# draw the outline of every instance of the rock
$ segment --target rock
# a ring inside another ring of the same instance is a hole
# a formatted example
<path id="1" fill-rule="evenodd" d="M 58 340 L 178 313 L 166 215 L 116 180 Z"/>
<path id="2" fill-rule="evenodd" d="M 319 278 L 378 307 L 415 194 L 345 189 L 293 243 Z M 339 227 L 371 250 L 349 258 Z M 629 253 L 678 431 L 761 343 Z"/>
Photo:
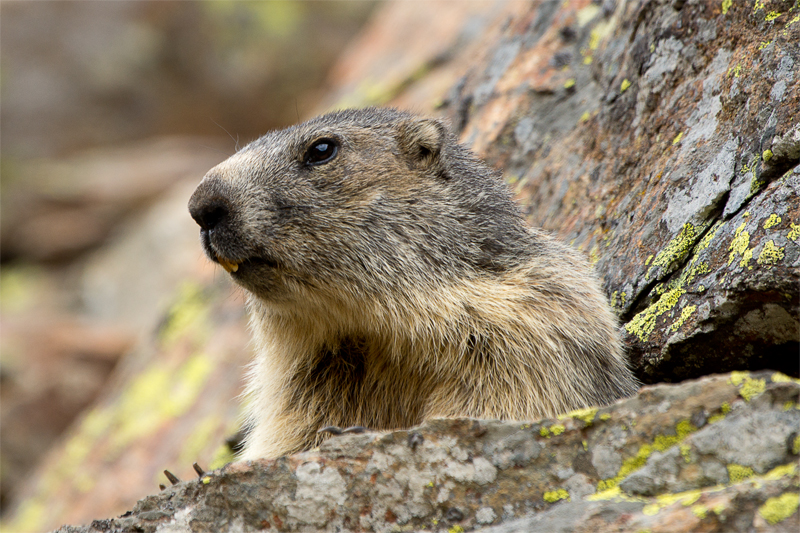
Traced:
<path id="1" fill-rule="evenodd" d="M 707 531 L 711 532 L 794 531 L 798 523 L 798 453 L 800 449 L 800 383 L 779 373 L 763 372 L 714 376 L 680 384 L 645 387 L 637 396 L 604 408 L 580 410 L 561 417 L 528 423 L 473 420 L 434 420 L 411 430 L 331 438 L 317 450 L 278 459 L 233 464 L 139 501 L 130 514 L 81 527 L 62 527 L 58 532 L 253 531 L 275 528 L 284 531 L 330 530 L 345 531 L 388 531 L 392 530 L 582 532 L 600 531 L 639 532 Z M 721 464 L 726 474 L 720 481 L 703 475 L 708 464 Z M 644 494 L 634 480 L 655 476 L 657 483 Z M 421 434 L 425 439 L 415 447 L 409 445 L 410 434 Z M 621 464 L 607 450 L 618 453 Z M 656 476 L 668 471 L 665 481 Z"/>
<path id="2" fill-rule="evenodd" d="M 736 369 L 775 368 L 798 377 L 800 282 L 800 143 L 800 90 L 794 66 L 800 64 L 798 7 L 789 1 L 769 1 L 750 6 L 709 0 L 593 3 L 549 1 L 532 4 L 509 2 L 483 13 L 481 36 L 452 46 L 448 60 L 426 71 L 424 58 L 415 64 L 425 74 L 377 103 L 419 108 L 444 115 L 461 133 L 461 139 L 499 168 L 517 192 L 531 223 L 548 229 L 585 252 L 593 262 L 624 325 L 629 352 L 644 382 L 673 381 Z M 373 60 L 348 73 L 350 79 L 365 79 L 395 67 Z M 348 102 L 375 103 L 368 91 L 355 91 Z M 402 12 L 404 6 L 386 5 L 386 14 Z M 449 92 L 442 100 L 441 87 L 449 83 Z M 405 62 L 405 73 L 415 69 Z"/>
<path id="3" fill-rule="evenodd" d="M 218 139 L 170 137 L 145 141 L 108 149 L 94 149 L 59 158 L 18 163 L 6 177 L 10 182 L 5 191 L 2 225 L 2 252 L 4 261 L 19 259 L 30 261 L 60 261 L 69 260 L 104 243 L 125 222 L 152 204 L 180 181 L 196 182 L 209 168 L 225 158 L 224 143 Z"/>
<path id="4" fill-rule="evenodd" d="M 92 146 L 117 144 L 156 135 L 187 133 L 219 136 L 227 131 L 243 141 L 261 134 L 265 128 L 287 125 L 319 98 L 319 86 L 332 63 L 374 7 L 370 2 L 323 3 L 286 2 L 226 3 L 108 3 L 14 2 L 2 4 L 3 42 L 3 156 L 48 157 Z"/>

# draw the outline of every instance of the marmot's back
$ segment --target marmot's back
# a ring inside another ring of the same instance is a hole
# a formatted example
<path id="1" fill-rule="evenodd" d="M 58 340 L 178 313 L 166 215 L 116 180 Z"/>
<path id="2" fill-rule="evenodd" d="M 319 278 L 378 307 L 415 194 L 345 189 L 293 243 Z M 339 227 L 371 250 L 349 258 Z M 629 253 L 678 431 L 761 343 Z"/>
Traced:
<path id="1" fill-rule="evenodd" d="M 190 211 L 201 228 L 201 240 L 209 257 L 223 266 L 248 293 L 258 353 L 249 378 L 249 434 L 244 458 L 280 455 L 314 446 L 320 427 L 362 425 L 376 430 L 408 427 L 435 416 L 531 419 L 612 401 L 635 392 L 636 383 L 621 352 L 616 323 L 589 265 L 572 249 L 527 226 L 499 176 L 459 144 L 440 122 L 393 110 L 370 108 L 332 113 L 287 129 L 267 134 L 210 171 L 191 198 Z"/>

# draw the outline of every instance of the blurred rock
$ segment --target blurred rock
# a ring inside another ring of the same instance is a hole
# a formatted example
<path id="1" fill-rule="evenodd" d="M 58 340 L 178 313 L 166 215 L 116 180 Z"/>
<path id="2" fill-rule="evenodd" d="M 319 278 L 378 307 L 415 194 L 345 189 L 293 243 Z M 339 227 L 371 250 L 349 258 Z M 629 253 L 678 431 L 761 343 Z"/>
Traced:
<path id="1" fill-rule="evenodd" d="M 2 49 L 0 60 L 3 72 L 1 125 L 4 158 L 49 156 L 89 146 L 106 145 L 164 134 L 219 135 L 224 129 L 244 141 L 263 133 L 265 129 L 288 124 L 316 101 L 323 78 L 339 53 L 372 9 L 372 2 L 170 2 L 148 1 L 83 2 L 54 0 L 34 2 L 4 2 L 0 4 Z"/>
<path id="2" fill-rule="evenodd" d="M 141 211 L 181 180 L 198 182 L 208 169 L 227 157 L 232 151 L 224 151 L 231 143 L 209 138 L 160 138 L 136 143 L 129 146 L 85 151 L 66 157 L 18 164 L 3 176 L 2 246 L 0 252 L 5 262 L 19 258 L 29 261 L 61 261 L 70 260 L 106 241 L 126 218 Z"/>
<path id="3" fill-rule="evenodd" d="M 114 241 L 66 267 L 35 266 L 29 263 L 6 263 L 2 272 L 0 359 L 2 374 L 1 444 L 3 469 L 1 493 L 5 505 L 10 497 L 17 497 L 29 472 L 80 413 L 96 401 L 102 390 L 113 392 L 114 385 L 106 383 L 123 354 L 135 361 L 158 329 L 181 284 L 188 279 L 210 280 L 215 272 L 198 247 L 198 229 L 185 210 L 189 195 L 207 168 L 225 157 L 212 140 L 164 139 L 111 150 L 97 150 L 40 166 L 48 170 L 32 174 L 37 179 L 39 204 L 53 198 L 68 199 L 77 205 L 102 206 L 114 213 L 103 232 L 115 235 Z M 40 233 L 45 242 L 55 235 L 70 239 L 69 228 L 62 226 Z M 3 211 L 19 227 L 25 227 L 25 220 L 13 220 L 13 216 L 26 214 L 17 203 L 11 213 Z M 70 173 L 74 188 L 63 188 L 58 172 Z M 228 370 L 234 389 L 238 384 L 238 369 Z M 28 235 L 26 245 L 45 246 Z M 138 486 L 155 487 L 152 477 Z M 29 214 L 35 215 L 37 202 L 32 202 Z M 237 392 L 220 400 L 222 406 Z M 107 495 L 94 500 L 106 503 Z"/>

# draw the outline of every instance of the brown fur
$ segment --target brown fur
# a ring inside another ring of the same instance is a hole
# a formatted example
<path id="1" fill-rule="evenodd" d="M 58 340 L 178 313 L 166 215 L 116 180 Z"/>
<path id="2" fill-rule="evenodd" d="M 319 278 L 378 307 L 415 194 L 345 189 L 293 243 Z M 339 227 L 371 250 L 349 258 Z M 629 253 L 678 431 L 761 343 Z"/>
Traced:
<path id="1" fill-rule="evenodd" d="M 536 229 L 528 228 L 499 176 L 460 145 L 440 122 L 389 109 L 371 108 L 336 112 L 281 131 L 270 132 L 209 172 L 190 200 L 190 211 L 201 226 L 202 241 L 209 256 L 227 267 L 239 265 L 232 278 L 247 290 L 257 354 L 248 376 L 248 434 L 243 458 L 273 457 L 310 448 L 319 443 L 318 428 L 330 425 L 384 430 L 410 427 L 432 417 L 469 417 L 529 420 L 608 402 L 633 393 L 638 386 L 621 351 L 616 321 L 587 263 L 575 251 Z M 327 164 L 308 165 L 309 147 L 322 138 L 338 144 L 338 152 Z"/>

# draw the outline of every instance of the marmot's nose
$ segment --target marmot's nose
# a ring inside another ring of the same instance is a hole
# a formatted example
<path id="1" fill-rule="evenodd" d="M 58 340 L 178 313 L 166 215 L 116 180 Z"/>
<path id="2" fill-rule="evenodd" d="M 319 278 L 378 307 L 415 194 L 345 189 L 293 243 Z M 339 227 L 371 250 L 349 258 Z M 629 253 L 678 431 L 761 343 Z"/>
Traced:
<path id="1" fill-rule="evenodd" d="M 190 206 L 190 213 L 193 219 L 205 230 L 210 230 L 214 228 L 228 217 L 229 211 L 228 207 L 224 201 L 217 199 L 208 202 Z"/>
<path id="2" fill-rule="evenodd" d="M 220 224 L 225 222 L 231 212 L 230 203 L 227 198 L 223 195 L 214 187 L 208 185 L 208 183 L 202 183 L 194 192 L 189 202 L 189 211 L 192 217 L 203 230 L 211 230 Z"/>

